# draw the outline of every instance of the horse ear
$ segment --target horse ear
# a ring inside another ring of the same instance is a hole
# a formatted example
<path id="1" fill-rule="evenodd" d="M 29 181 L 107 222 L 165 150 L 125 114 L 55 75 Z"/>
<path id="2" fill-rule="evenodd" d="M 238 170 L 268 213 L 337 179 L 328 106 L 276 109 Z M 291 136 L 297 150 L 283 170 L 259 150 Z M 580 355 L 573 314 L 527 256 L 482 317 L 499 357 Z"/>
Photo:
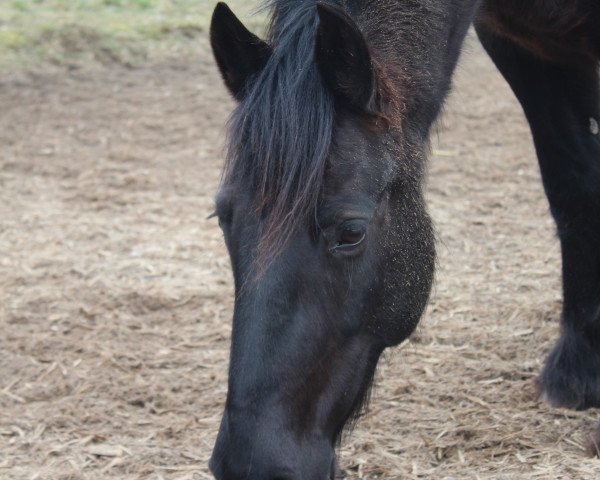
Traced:
<path id="1" fill-rule="evenodd" d="M 318 2 L 317 7 L 320 22 L 317 30 L 315 56 L 318 68 L 325 83 L 333 92 L 336 97 L 353 107 L 362 110 L 367 109 L 374 92 L 374 76 L 369 49 L 365 38 L 352 18 L 340 7 L 325 3 Z"/>
<path id="2" fill-rule="evenodd" d="M 268 44 L 252 33 L 245 27 L 225 3 L 219 2 L 214 11 L 212 18 L 210 32 L 210 40 L 214 55 L 222 76 L 227 87 L 236 99 L 242 100 L 244 92 L 244 88 L 249 78 L 260 71 L 265 65 L 272 52 L 271 48 Z"/>

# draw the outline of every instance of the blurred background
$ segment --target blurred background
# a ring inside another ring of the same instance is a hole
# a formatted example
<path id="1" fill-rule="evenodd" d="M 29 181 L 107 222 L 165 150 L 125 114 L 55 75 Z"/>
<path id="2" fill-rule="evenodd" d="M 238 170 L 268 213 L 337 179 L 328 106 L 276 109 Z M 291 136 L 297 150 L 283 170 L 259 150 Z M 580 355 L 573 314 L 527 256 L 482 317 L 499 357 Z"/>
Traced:
<path id="1" fill-rule="evenodd" d="M 225 400 L 233 291 L 228 259 L 216 220 L 207 220 L 219 182 L 226 120 L 234 105 L 215 68 L 207 38 L 213 0 L 0 0 L 0 479 L 211 479 L 207 466 Z M 432 302 L 416 336 L 382 359 L 370 409 L 340 448 L 342 470 L 346 479 L 597 479 L 598 463 L 583 454 L 599 413 L 549 409 L 535 400 L 531 384 L 558 332 L 557 321 L 561 309 L 559 252 L 527 127 L 518 104 L 471 34 L 444 117 L 434 132 L 427 195 L 438 233 L 439 268 Z M 228 3 L 251 29 L 261 32 L 266 15 L 251 15 L 257 2 L 233 0 Z"/>
<path id="2" fill-rule="evenodd" d="M 216 2 L 208 0 L 1 0 L 0 5 L 0 58 L 5 66 L 15 65 L 33 67 L 42 63 L 70 68 L 77 68 L 94 62 L 104 65 L 118 65 L 138 67 L 149 61 L 197 54 L 199 39 L 206 36 L 213 7 Z M 254 28 L 259 27 L 264 23 L 264 15 L 249 16 L 257 7 L 258 1 L 231 0 L 229 4 L 249 20 L 248 25 Z"/>

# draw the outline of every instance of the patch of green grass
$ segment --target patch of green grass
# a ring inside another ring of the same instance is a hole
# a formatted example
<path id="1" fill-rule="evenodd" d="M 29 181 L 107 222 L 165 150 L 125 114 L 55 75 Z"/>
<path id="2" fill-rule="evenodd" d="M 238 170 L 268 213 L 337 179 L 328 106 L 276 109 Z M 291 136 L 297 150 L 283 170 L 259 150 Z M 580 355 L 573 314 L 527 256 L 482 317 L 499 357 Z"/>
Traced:
<path id="1" fill-rule="evenodd" d="M 15 11 L 19 11 L 23 12 L 28 10 L 28 5 L 25 0 L 11 0 L 10 5 Z"/>
<path id="2" fill-rule="evenodd" d="M 200 47 L 201 40 L 207 38 L 211 15 L 217 0 L 0 0 L 0 65 L 31 64 L 48 61 L 68 65 L 84 63 L 88 61 L 113 62 L 133 65 L 142 63 L 148 59 L 180 55 L 193 55 Z M 252 15 L 260 0 L 229 0 L 228 3 L 249 28 L 260 33 L 264 25 L 264 14 Z"/>
<path id="3" fill-rule="evenodd" d="M 5 49 L 10 50 L 14 50 L 22 48 L 27 44 L 27 40 L 25 36 L 21 33 L 17 31 L 13 31 L 7 30 L 6 31 L 0 30 L 0 45 L 3 45 Z"/>

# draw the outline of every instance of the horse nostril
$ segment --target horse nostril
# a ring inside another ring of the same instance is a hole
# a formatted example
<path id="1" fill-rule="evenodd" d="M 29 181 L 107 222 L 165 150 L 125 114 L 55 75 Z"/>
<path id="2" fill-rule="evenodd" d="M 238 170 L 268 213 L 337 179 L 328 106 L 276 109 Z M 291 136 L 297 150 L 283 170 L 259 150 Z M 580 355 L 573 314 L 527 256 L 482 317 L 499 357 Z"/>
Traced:
<path id="1" fill-rule="evenodd" d="M 296 473 L 289 469 L 283 469 L 283 473 L 282 471 L 278 469 L 277 474 L 276 476 L 271 476 L 269 475 L 267 476 L 268 480 L 298 480 L 300 477 L 297 476 Z"/>

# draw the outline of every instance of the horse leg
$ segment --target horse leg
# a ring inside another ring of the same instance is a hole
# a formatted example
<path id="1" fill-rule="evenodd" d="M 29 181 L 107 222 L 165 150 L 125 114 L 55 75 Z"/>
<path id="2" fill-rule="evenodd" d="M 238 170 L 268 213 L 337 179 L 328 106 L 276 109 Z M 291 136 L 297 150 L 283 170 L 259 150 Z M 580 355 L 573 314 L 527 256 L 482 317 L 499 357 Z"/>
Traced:
<path id="1" fill-rule="evenodd" d="M 541 397 L 551 405 L 575 409 L 600 408 L 600 132 L 600 94 L 596 60 L 576 52 L 561 59 L 544 59 L 497 32 L 491 23 L 480 19 L 477 23 L 477 31 L 484 47 L 508 82 L 522 105 L 531 128 L 539 162 L 544 186 L 557 227 L 562 249 L 564 302 L 561 323 L 561 335 L 548 357 L 539 379 Z"/>

